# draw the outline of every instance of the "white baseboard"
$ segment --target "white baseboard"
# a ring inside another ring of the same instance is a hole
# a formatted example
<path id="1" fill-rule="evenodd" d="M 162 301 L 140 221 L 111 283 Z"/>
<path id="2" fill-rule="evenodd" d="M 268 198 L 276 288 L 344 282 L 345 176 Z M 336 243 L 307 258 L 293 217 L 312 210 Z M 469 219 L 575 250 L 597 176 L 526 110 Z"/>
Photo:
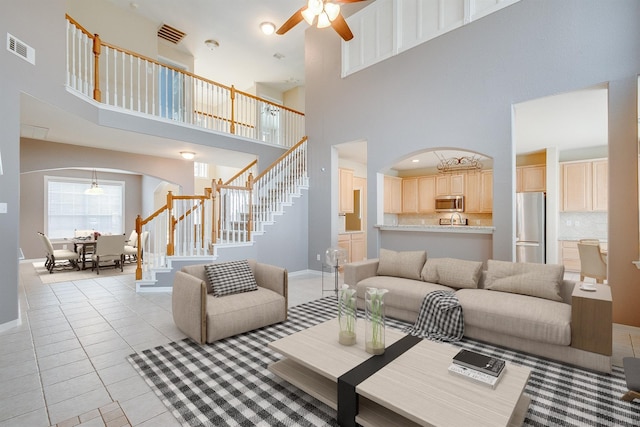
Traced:
<path id="1" fill-rule="evenodd" d="M 21 320 L 19 316 L 19 318 L 8 322 L 6 322 L 0 325 L 0 333 L 4 332 L 11 329 L 15 328 L 23 324 Z"/>
<path id="2" fill-rule="evenodd" d="M 161 293 L 172 292 L 172 287 L 149 287 L 141 286 L 138 284 L 136 284 L 136 293 Z"/>

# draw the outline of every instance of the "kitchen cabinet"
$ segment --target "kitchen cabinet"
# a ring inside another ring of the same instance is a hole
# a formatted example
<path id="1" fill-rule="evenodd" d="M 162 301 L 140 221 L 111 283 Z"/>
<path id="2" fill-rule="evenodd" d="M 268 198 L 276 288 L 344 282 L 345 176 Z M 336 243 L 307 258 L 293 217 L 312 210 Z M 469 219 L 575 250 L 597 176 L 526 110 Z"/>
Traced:
<path id="1" fill-rule="evenodd" d="M 367 258 L 366 253 L 366 244 L 365 233 L 351 233 L 351 245 L 350 262 L 362 261 Z"/>
<path id="2" fill-rule="evenodd" d="M 592 187 L 593 193 L 592 210 L 606 212 L 608 209 L 608 160 L 600 160 L 592 162 L 592 169 L 593 181 Z"/>
<path id="3" fill-rule="evenodd" d="M 588 212 L 599 211 L 606 212 L 608 208 L 608 164 L 607 160 L 597 160 L 595 161 L 565 162 L 561 164 L 561 189 L 562 193 L 561 197 L 562 203 L 561 210 L 565 212 Z"/>
<path id="4" fill-rule="evenodd" d="M 431 213 L 435 212 L 435 194 L 436 176 L 425 176 L 418 178 L 418 211 L 421 213 Z"/>
<path id="5" fill-rule="evenodd" d="M 384 175 L 384 213 L 402 213 L 402 178 Z"/>
<path id="6" fill-rule="evenodd" d="M 480 172 L 471 172 L 466 175 L 465 190 L 465 212 L 470 213 L 492 213 L 493 198 L 492 194 L 493 188 L 493 176 L 492 171 L 482 171 Z"/>
<path id="7" fill-rule="evenodd" d="M 436 196 L 457 195 L 464 195 L 465 187 L 465 174 L 444 174 L 436 176 Z"/>
<path id="8" fill-rule="evenodd" d="M 534 165 L 530 166 L 522 166 L 516 168 L 516 192 L 542 192 L 546 191 L 546 165 Z"/>
<path id="9" fill-rule="evenodd" d="M 351 262 L 360 261 L 366 258 L 366 241 L 364 232 L 359 232 L 355 233 L 342 233 L 338 235 L 338 247 L 345 249 L 347 252 L 347 262 Z"/>
<path id="10" fill-rule="evenodd" d="M 339 213 L 354 213 L 353 182 L 354 174 L 353 170 L 347 169 L 339 168 Z"/>
<path id="11" fill-rule="evenodd" d="M 420 198 L 418 186 L 418 178 L 402 178 L 402 213 L 417 213 L 419 205 L 419 198 Z"/>
<path id="12" fill-rule="evenodd" d="M 480 213 L 492 213 L 493 203 L 493 173 L 491 169 L 487 171 L 481 171 L 481 200 Z"/>

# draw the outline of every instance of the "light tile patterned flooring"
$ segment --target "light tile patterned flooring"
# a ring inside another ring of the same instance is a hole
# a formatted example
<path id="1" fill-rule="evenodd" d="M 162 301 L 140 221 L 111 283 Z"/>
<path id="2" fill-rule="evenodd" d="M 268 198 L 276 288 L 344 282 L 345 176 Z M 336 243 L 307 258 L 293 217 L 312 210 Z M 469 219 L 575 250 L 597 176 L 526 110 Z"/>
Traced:
<path id="1" fill-rule="evenodd" d="M 184 338 L 183 334 L 174 326 L 171 315 L 171 297 L 168 293 L 136 294 L 133 274 L 126 274 L 48 284 L 42 283 L 30 261 L 20 264 L 20 295 L 21 325 L 0 333 L 0 427 L 14 426 L 45 427 L 50 425 L 91 427 L 96 426 L 118 427 L 123 426 L 176 426 L 180 425 L 125 359 L 131 353 Z M 289 282 L 289 306 L 294 306 L 332 293 L 322 292 L 323 278 L 325 289 L 333 289 L 333 275 L 307 274 L 291 274 Z M 623 356 L 640 356 L 640 328 L 614 325 L 614 363 L 619 364 Z"/>

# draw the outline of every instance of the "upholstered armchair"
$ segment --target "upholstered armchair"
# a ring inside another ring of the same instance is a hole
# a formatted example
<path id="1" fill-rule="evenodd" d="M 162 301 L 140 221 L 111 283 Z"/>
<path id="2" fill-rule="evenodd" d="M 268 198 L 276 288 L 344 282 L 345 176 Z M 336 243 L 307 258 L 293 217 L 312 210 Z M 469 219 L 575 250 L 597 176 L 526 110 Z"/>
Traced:
<path id="1" fill-rule="evenodd" d="M 172 311 L 175 324 L 182 332 L 199 343 L 210 343 L 231 336 L 283 321 L 287 319 L 288 293 L 288 271 L 283 268 L 246 259 L 249 265 L 250 272 L 255 279 L 257 286 L 254 290 L 227 293 L 229 289 L 236 287 L 245 279 L 239 274 L 226 277 L 231 280 L 212 281 L 207 275 L 204 264 L 185 266 L 175 274 L 172 295 Z M 217 286 L 222 290 L 226 288 L 225 295 L 215 296 Z M 234 265 L 229 271 L 241 271 Z M 230 263 L 218 263 L 219 267 Z"/>

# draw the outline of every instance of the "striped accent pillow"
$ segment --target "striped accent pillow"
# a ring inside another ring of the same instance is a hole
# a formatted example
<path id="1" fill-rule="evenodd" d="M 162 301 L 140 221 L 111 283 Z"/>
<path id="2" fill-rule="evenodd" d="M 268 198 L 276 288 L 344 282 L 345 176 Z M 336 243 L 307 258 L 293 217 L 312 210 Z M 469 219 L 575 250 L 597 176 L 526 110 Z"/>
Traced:
<path id="1" fill-rule="evenodd" d="M 241 260 L 239 261 L 234 261 L 205 265 L 205 270 L 207 278 L 212 288 L 212 294 L 216 297 L 251 291 L 256 291 L 258 288 L 255 278 L 247 260 Z"/>

